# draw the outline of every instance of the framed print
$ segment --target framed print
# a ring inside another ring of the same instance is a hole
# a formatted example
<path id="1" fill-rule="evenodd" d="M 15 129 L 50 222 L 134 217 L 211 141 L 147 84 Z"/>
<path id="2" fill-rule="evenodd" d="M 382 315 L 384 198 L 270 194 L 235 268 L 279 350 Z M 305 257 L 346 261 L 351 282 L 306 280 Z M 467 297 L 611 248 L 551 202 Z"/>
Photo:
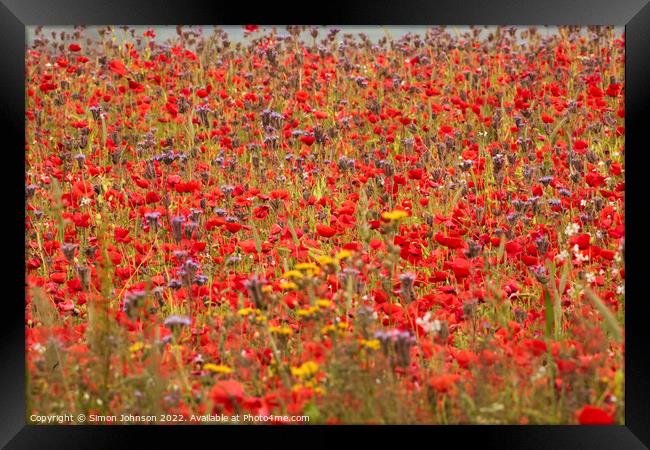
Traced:
<path id="1" fill-rule="evenodd" d="M 500 448 L 646 448 L 649 443 L 644 273 L 647 241 L 644 190 L 650 5 L 630 0 L 617 4 L 548 1 L 519 6 L 506 2 L 327 4 L 314 13 L 279 6 L 238 8 L 197 2 L 161 7 L 151 2 L 88 4 L 75 0 L 46 2 L 5 0 L 2 9 L 2 117 L 7 124 L 7 196 L 18 256 L 8 254 L 7 324 L 3 328 L 2 444 L 10 448 L 122 447 L 138 434 L 184 439 L 255 439 L 314 439 L 311 432 L 337 440 L 351 432 L 400 441 L 417 433 L 426 442 L 478 440 L 480 444 Z"/>

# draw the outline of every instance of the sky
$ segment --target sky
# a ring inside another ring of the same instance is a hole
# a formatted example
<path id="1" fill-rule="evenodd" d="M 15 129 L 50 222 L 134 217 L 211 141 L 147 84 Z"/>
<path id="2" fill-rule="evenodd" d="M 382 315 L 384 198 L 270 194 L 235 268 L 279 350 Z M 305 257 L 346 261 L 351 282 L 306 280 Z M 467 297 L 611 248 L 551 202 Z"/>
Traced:
<path id="1" fill-rule="evenodd" d="M 394 38 L 398 38 L 410 32 L 415 34 L 424 35 L 428 27 L 426 26 L 325 26 L 320 28 L 327 30 L 333 28 L 340 28 L 342 32 L 338 35 L 345 33 L 365 33 L 372 41 L 376 41 L 388 33 Z M 162 42 L 169 38 L 177 37 L 175 25 L 163 26 L 158 25 L 152 26 L 146 26 L 138 25 L 132 27 L 136 29 L 136 33 L 141 35 L 146 29 L 151 28 L 156 29 L 157 39 Z M 244 31 L 241 26 L 219 26 L 229 34 L 230 38 L 233 42 L 244 41 L 245 37 Z M 50 31 L 73 31 L 73 26 L 47 26 L 43 28 L 45 35 L 49 37 Z M 468 26 L 447 26 L 447 31 L 453 34 L 457 31 L 460 34 L 470 30 Z M 551 34 L 557 32 L 557 27 L 543 27 L 539 26 L 538 31 L 542 34 Z M 27 26 L 27 41 L 30 42 L 34 39 L 34 27 Z M 204 34 L 210 34 L 212 30 L 212 26 L 203 26 Z M 89 26 L 86 33 L 96 33 L 97 26 Z M 311 38 L 308 32 L 302 34 L 302 37 L 310 42 Z M 286 32 L 283 24 L 276 27 L 280 33 Z M 116 27 L 115 31 L 118 36 L 124 32 Z M 262 28 L 271 29 L 273 26 L 262 26 Z M 327 32 L 320 32 L 319 39 Z M 528 26 L 522 26 L 521 29 L 525 30 Z"/>

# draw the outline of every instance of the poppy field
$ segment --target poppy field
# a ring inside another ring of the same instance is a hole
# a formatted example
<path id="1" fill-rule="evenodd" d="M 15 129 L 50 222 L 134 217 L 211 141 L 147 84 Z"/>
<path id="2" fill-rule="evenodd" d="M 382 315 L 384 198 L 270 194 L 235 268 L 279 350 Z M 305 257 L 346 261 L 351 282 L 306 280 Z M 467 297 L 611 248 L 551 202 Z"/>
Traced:
<path id="1" fill-rule="evenodd" d="M 111 423 L 221 423 L 224 414 L 251 418 L 240 423 L 284 424 L 624 424 L 624 254 L 625 220 L 624 37 L 622 29 L 607 27 L 562 27 L 551 30 L 531 27 L 429 28 L 425 32 L 371 37 L 345 28 L 236 26 L 243 39 L 233 40 L 224 28 L 177 27 L 172 38 L 161 39 L 157 28 L 72 27 L 50 32 L 37 27 L 26 46 L 25 189 L 25 309 L 27 418 L 69 414 Z"/>

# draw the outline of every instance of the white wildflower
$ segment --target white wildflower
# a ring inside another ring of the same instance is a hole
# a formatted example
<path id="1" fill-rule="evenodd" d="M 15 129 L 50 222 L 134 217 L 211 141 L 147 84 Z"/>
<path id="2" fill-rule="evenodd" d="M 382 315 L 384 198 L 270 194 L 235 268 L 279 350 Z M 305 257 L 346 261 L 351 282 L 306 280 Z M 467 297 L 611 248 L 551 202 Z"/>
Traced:
<path id="1" fill-rule="evenodd" d="M 569 253 L 566 251 L 568 250 L 562 250 L 560 253 L 555 256 L 555 259 L 560 262 L 564 262 L 568 257 L 569 259 Z"/>
<path id="2" fill-rule="evenodd" d="M 578 244 L 574 245 L 573 250 L 574 257 L 577 261 L 581 262 L 585 262 L 589 260 L 589 256 L 580 252 L 579 246 L 577 245 Z"/>
<path id="3" fill-rule="evenodd" d="M 422 318 L 417 318 L 416 321 L 417 325 L 421 326 L 427 333 L 431 333 L 435 332 L 436 333 L 440 331 L 442 327 L 439 320 L 435 320 L 431 321 L 432 316 L 431 312 L 427 312 Z"/>
<path id="4" fill-rule="evenodd" d="M 576 223 L 569 223 L 565 229 L 565 234 L 570 237 L 571 236 L 578 233 L 580 229 L 580 226 Z"/>
<path id="5" fill-rule="evenodd" d="M 501 411 L 505 408 L 503 404 L 499 403 L 493 403 L 493 404 L 487 407 L 483 407 L 479 409 L 480 412 L 485 413 L 495 413 Z"/>
<path id="6" fill-rule="evenodd" d="M 547 370 L 545 366 L 540 366 L 536 373 L 531 377 L 531 381 L 535 381 L 545 376 Z"/>
<path id="7" fill-rule="evenodd" d="M 46 351 L 46 347 L 39 343 L 36 343 L 32 345 L 32 349 L 36 352 L 42 354 Z"/>

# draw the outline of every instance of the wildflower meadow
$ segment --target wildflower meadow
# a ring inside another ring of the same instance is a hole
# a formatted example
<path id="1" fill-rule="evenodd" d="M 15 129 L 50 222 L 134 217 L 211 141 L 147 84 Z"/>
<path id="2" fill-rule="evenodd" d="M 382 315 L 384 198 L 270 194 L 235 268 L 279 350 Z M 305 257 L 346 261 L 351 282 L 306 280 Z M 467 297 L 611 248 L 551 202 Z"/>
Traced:
<path id="1" fill-rule="evenodd" d="M 33 27 L 25 50 L 26 103 L 25 172 L 25 309 L 27 421 L 42 424 L 51 415 L 82 423 L 215 424 L 620 424 L 624 423 L 625 202 L 624 33 L 614 27 L 436 27 L 396 34 L 381 26 L 372 37 L 348 27 L 248 26 L 238 27 Z"/>

